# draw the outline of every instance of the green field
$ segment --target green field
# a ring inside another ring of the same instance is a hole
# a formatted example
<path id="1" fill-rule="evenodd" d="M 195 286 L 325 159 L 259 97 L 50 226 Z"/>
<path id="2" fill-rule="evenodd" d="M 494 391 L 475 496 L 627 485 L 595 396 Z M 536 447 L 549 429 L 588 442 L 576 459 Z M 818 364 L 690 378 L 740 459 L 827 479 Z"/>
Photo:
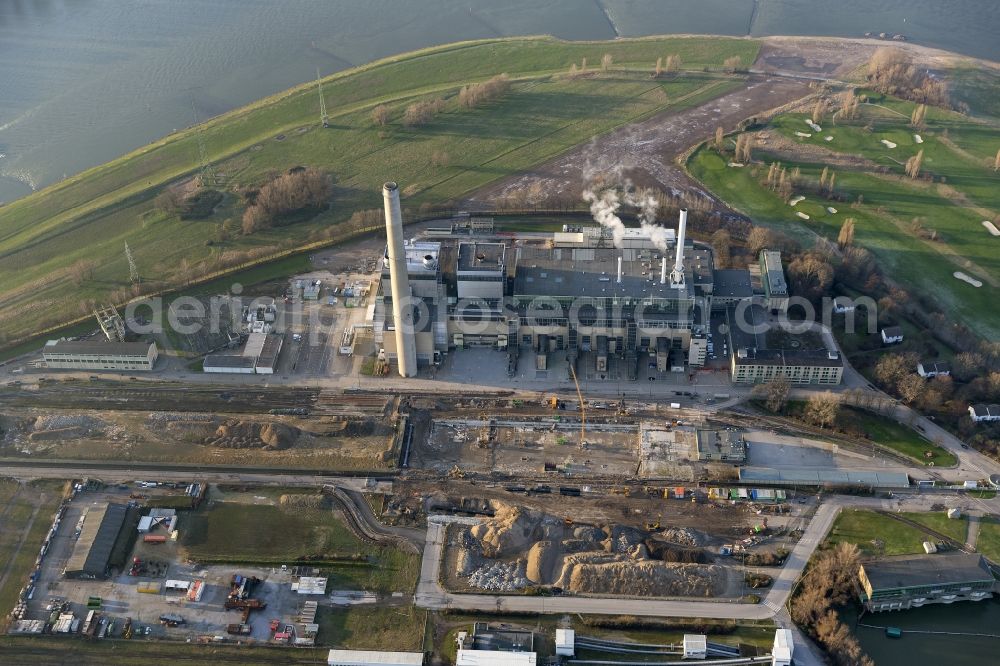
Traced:
<path id="1" fill-rule="evenodd" d="M 838 516 L 827 538 L 827 543 L 831 545 L 842 542 L 854 543 L 865 553 L 871 555 L 899 555 L 924 553 L 923 542 L 927 540 L 936 541 L 937 539 L 912 526 L 873 511 L 845 509 Z M 967 520 L 950 520 L 942 513 L 902 513 L 901 516 L 927 526 L 952 538 L 961 543 L 965 543 Z"/>
<path id="2" fill-rule="evenodd" d="M 981 519 L 977 544 L 977 550 L 993 562 L 1000 565 L 1000 519 L 993 517 L 985 517 Z"/>
<path id="3" fill-rule="evenodd" d="M 167 137 L 105 165 L 84 172 L 0 209 L 0 278 L 5 286 L 0 304 L 2 344 L 13 344 L 38 329 L 86 316 L 90 301 L 119 302 L 129 296 L 124 243 L 129 242 L 147 291 L 155 292 L 185 284 L 195 278 L 340 237 L 336 227 L 358 209 L 378 207 L 380 183 L 392 177 L 402 184 L 406 208 L 451 201 L 487 183 L 543 161 L 598 134 L 664 110 L 694 104 L 726 92 L 734 80 L 719 71 L 725 58 L 738 54 L 746 64 L 754 61 L 760 43 L 739 38 L 667 38 L 566 43 L 552 38 L 523 38 L 461 43 L 394 57 L 327 77 L 324 87 L 332 128 L 319 128 L 317 91 L 313 85 L 301 86 Z M 243 237 L 238 233 L 242 208 L 232 193 L 209 219 L 182 221 L 157 209 L 152 202 L 165 185 L 189 178 L 197 172 L 200 138 L 229 192 L 258 183 L 265 174 L 301 164 L 331 171 L 336 183 L 332 208 L 308 221 Z M 472 110 L 459 107 L 456 93 L 461 86 L 504 72 L 513 78 L 512 92 L 498 103 Z M 414 100 L 445 97 L 445 111 L 424 127 L 409 129 L 401 124 L 402 109 Z M 658 81 L 648 76 L 657 57 L 679 53 L 688 72 Z M 392 109 L 389 126 L 377 129 L 370 118 L 371 109 L 382 102 Z M 84 258 L 94 262 L 93 275 L 82 280 L 67 267 Z M 571 79 L 564 72 L 587 58 L 588 75 Z M 615 65 L 605 73 L 595 69 L 604 53 L 612 55 Z M 225 220 L 237 232 L 227 240 L 219 238 Z M 434 152 L 448 157 L 431 164 Z"/>
<path id="4" fill-rule="evenodd" d="M 924 464 L 932 463 L 936 466 L 950 467 L 957 464 L 957 458 L 947 450 L 925 439 L 910 428 L 887 418 L 863 410 L 844 407 L 840 418 L 870 435 L 872 441 L 919 461 Z M 924 455 L 928 450 L 934 454 L 929 458 Z"/>
<path id="5" fill-rule="evenodd" d="M 338 589 L 360 589 L 384 592 L 411 592 L 415 586 L 419 568 L 419 556 L 395 548 L 372 545 L 357 538 L 331 509 L 311 509 L 219 502 L 207 508 L 183 514 L 181 544 L 190 559 L 204 563 L 238 563 L 265 566 L 291 565 L 298 561 L 311 560 L 331 578 L 330 587 Z"/>
<path id="6" fill-rule="evenodd" d="M 753 154 L 758 167 L 729 169 L 726 161 L 710 148 L 699 149 L 687 164 L 691 173 L 734 207 L 752 216 L 756 221 L 787 232 L 807 242 L 817 234 L 835 241 L 843 220 L 850 216 L 856 220 L 855 243 L 872 251 L 887 274 L 914 292 L 929 293 L 944 310 L 986 338 L 995 338 L 1000 330 L 1000 312 L 992 304 L 1000 276 L 1000 238 L 991 235 L 981 223 L 1000 216 L 1000 174 L 993 169 L 993 160 L 1000 145 L 1000 126 L 993 119 L 972 119 L 947 110 L 929 109 L 924 130 L 908 126 L 914 104 L 890 98 L 878 98 L 862 106 L 859 120 L 833 123 L 829 114 L 821 121 L 822 133 L 809 130 L 806 113 L 784 113 L 768 123 L 766 130 L 801 146 L 795 156 L 770 154 L 766 143 Z M 767 164 L 779 160 L 789 171 L 798 166 L 803 180 L 795 192 L 807 198 L 793 208 L 761 184 Z M 832 202 L 818 196 L 814 190 L 827 159 L 850 159 L 851 164 L 831 166 L 837 177 L 837 192 L 848 200 Z M 924 150 L 922 173 L 933 175 L 933 182 L 909 179 L 904 172 L 905 161 Z M 979 289 L 952 277 L 958 269 L 985 283 Z M 914 231 L 915 220 L 927 231 L 937 232 L 937 240 L 925 239 Z M 881 143 L 882 139 L 897 144 L 893 149 Z M 799 219 L 799 211 L 809 216 L 808 220 Z"/>
<path id="7" fill-rule="evenodd" d="M 316 618 L 320 626 L 319 635 L 324 643 L 342 648 L 380 650 L 419 651 L 423 649 L 425 624 L 428 613 L 411 605 L 399 606 L 360 606 L 343 609 L 324 606 Z"/>
<path id="8" fill-rule="evenodd" d="M 26 583 L 47 532 L 51 527 L 55 512 L 62 498 L 61 483 L 20 484 L 12 479 L 0 479 L 0 617 L 5 618 L 17 601 L 19 593 Z M 1 629 L 6 620 L 2 620 L 0 624 Z"/>

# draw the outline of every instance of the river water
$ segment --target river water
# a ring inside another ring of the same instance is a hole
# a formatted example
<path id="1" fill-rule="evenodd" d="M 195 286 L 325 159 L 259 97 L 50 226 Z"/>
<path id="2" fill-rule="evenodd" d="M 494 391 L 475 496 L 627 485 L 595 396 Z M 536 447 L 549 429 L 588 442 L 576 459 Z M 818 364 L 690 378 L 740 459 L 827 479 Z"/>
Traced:
<path id="1" fill-rule="evenodd" d="M 673 33 L 836 35 L 858 36 L 867 31 L 903 32 L 916 42 L 1000 61 L 1000 2 L 993 0 L 608 0 L 0 0 L 0 179 L 0 202 L 13 200 L 37 188 L 113 158 L 177 129 L 315 77 L 316 67 L 328 73 L 402 51 L 464 39 L 545 33 L 568 39 L 595 39 Z"/>
<path id="2" fill-rule="evenodd" d="M 886 637 L 883 629 L 859 627 L 855 630 L 863 648 L 878 666 L 919 666 L 934 664 L 944 666 L 968 666 L 995 663 L 1000 650 L 1000 638 L 960 634 L 985 634 L 1000 635 L 1000 600 L 996 599 L 980 602 L 961 602 L 951 605 L 931 605 L 923 608 L 900 612 L 888 612 L 865 615 L 861 623 L 878 627 L 893 626 L 903 630 L 903 638 L 895 639 Z M 910 633 L 909 631 L 949 632 L 955 635 Z M 854 616 L 843 618 L 853 626 Z"/>

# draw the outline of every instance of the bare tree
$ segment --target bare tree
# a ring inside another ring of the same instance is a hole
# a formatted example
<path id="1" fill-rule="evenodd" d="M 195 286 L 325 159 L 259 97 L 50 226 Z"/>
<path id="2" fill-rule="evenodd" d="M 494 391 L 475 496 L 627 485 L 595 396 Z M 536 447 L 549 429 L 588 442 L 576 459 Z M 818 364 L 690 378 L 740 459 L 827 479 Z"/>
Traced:
<path id="1" fill-rule="evenodd" d="M 825 189 L 827 182 L 829 174 L 829 170 L 827 166 L 824 166 L 821 172 L 819 183 L 821 192 Z"/>
<path id="2" fill-rule="evenodd" d="M 610 68 L 613 63 L 613 57 L 610 53 L 606 53 L 602 55 L 601 64 L 602 70 L 606 71 Z"/>
<path id="3" fill-rule="evenodd" d="M 818 98 L 815 103 L 812 112 L 812 122 L 816 124 L 821 123 L 826 112 L 827 108 L 826 101 L 822 98 Z"/>
<path id="4" fill-rule="evenodd" d="M 665 62 L 665 71 L 668 73 L 676 73 L 680 68 L 682 64 L 682 61 L 680 56 L 676 54 L 667 55 Z"/>
<path id="5" fill-rule="evenodd" d="M 425 125 L 431 121 L 435 115 L 441 112 L 444 107 L 444 99 L 435 99 L 417 102 L 408 106 L 404 113 L 403 121 L 404 125 L 411 128 Z"/>
<path id="6" fill-rule="evenodd" d="M 826 428 L 834 423 L 839 413 L 840 405 L 840 396 L 827 391 L 822 393 L 815 393 L 811 395 L 807 401 L 804 414 L 806 419 L 812 423 L 822 428 Z"/>
<path id="7" fill-rule="evenodd" d="M 767 389 L 766 396 L 766 405 L 769 410 L 776 413 L 782 412 L 786 407 L 791 387 L 790 380 L 783 374 L 778 374 L 766 384 Z"/>
<path id="8" fill-rule="evenodd" d="M 908 159 L 905 166 L 906 174 L 912 179 L 916 179 L 920 174 L 924 152 L 921 148 L 916 155 Z"/>
<path id="9" fill-rule="evenodd" d="M 724 131 L 722 127 L 718 126 L 715 132 L 715 145 L 716 149 L 720 151 L 723 149 L 724 141 Z"/>
<path id="10" fill-rule="evenodd" d="M 715 265 L 721 267 L 728 267 L 730 263 L 731 251 L 731 234 L 725 229 L 719 229 L 711 236 L 711 243 L 715 257 Z"/>
<path id="11" fill-rule="evenodd" d="M 855 228 L 855 222 L 854 218 L 846 218 L 841 227 L 838 237 L 838 243 L 841 249 L 845 248 L 853 244 Z"/>
<path id="12" fill-rule="evenodd" d="M 927 109 L 926 104 L 920 104 L 916 106 L 911 114 L 910 124 L 915 128 L 922 129 L 925 125 L 925 118 Z"/>
<path id="13" fill-rule="evenodd" d="M 897 381 L 896 388 L 900 396 L 907 404 L 911 404 L 919 400 L 922 396 L 926 388 L 926 380 L 915 373 L 911 373 L 905 375 Z"/>
<path id="14" fill-rule="evenodd" d="M 827 293 L 833 280 L 833 267 L 825 256 L 818 252 L 807 252 L 796 257 L 788 264 L 787 273 L 795 293 L 814 301 Z"/>
<path id="15" fill-rule="evenodd" d="M 995 171 L 1000 170 L 1000 149 L 998 149 L 995 159 L 994 164 L 994 169 Z"/>
<path id="16" fill-rule="evenodd" d="M 875 366 L 875 376 L 877 381 L 884 387 L 890 388 L 895 387 L 902 378 L 910 372 L 912 367 L 911 360 L 908 355 L 900 354 L 887 354 L 882 357 Z"/>
<path id="17" fill-rule="evenodd" d="M 755 226 L 750 231 L 747 237 L 746 244 L 748 250 L 755 256 L 759 254 L 761 250 L 774 246 L 775 241 L 774 236 L 770 229 L 765 227 Z"/>
<path id="18" fill-rule="evenodd" d="M 724 69 L 734 74 L 740 67 L 742 63 L 742 59 L 739 55 L 735 55 L 725 59 L 723 65 Z"/>
<path id="19" fill-rule="evenodd" d="M 372 109 L 372 118 L 373 122 L 376 126 L 383 127 L 387 125 L 390 115 L 388 106 L 384 104 L 379 104 Z"/>
<path id="20" fill-rule="evenodd" d="M 493 77 L 487 81 L 481 83 L 464 86 L 459 92 L 459 103 L 467 108 L 473 108 L 494 102 L 506 95 L 510 89 L 510 80 L 508 75 L 504 73 Z"/>
<path id="21" fill-rule="evenodd" d="M 654 72 L 654 76 L 657 77 L 661 76 L 663 69 L 663 60 L 662 56 L 657 58 L 655 65 Z"/>

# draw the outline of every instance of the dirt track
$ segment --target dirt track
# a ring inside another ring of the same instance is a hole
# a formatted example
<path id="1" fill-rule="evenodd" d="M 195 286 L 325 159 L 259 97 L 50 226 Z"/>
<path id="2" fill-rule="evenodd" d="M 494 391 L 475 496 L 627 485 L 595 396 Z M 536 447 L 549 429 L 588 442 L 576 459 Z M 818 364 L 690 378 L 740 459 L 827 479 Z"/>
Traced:
<path id="1" fill-rule="evenodd" d="M 805 96 L 810 90 L 804 82 L 791 79 L 753 76 L 740 88 L 693 108 L 679 112 L 668 112 L 595 138 L 551 161 L 525 173 L 505 179 L 480 191 L 467 202 L 472 207 L 487 207 L 519 190 L 540 192 L 540 198 L 530 203 L 579 197 L 586 182 L 599 175 L 617 172 L 637 185 L 655 187 L 676 196 L 691 195 L 711 200 L 717 208 L 728 210 L 691 180 L 675 162 L 676 158 L 694 144 L 713 135 L 718 125 L 730 131 L 741 121 Z"/>

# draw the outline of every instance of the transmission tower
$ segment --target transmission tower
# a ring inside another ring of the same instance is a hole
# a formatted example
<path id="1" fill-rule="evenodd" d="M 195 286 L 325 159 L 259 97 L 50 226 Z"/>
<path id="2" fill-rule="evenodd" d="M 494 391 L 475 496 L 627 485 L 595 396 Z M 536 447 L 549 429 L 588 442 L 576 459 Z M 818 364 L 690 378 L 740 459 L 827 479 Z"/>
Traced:
<path id="1" fill-rule="evenodd" d="M 130 282 L 134 285 L 138 285 L 141 280 L 133 255 L 127 242 L 125 242 L 125 254 L 129 267 L 129 276 Z"/>
<path id="2" fill-rule="evenodd" d="M 203 187 L 208 187 L 217 184 L 217 178 L 213 167 L 208 158 L 206 145 L 204 138 L 204 128 L 200 128 L 195 131 L 198 146 L 201 183 Z M 191 102 L 194 124 L 199 124 L 198 116 L 193 97 Z"/>
<path id="3" fill-rule="evenodd" d="M 329 128 L 329 117 L 327 111 L 322 89 L 322 82 L 319 69 L 317 66 L 317 79 L 318 91 L 320 106 L 320 113 L 322 126 L 325 128 Z"/>

